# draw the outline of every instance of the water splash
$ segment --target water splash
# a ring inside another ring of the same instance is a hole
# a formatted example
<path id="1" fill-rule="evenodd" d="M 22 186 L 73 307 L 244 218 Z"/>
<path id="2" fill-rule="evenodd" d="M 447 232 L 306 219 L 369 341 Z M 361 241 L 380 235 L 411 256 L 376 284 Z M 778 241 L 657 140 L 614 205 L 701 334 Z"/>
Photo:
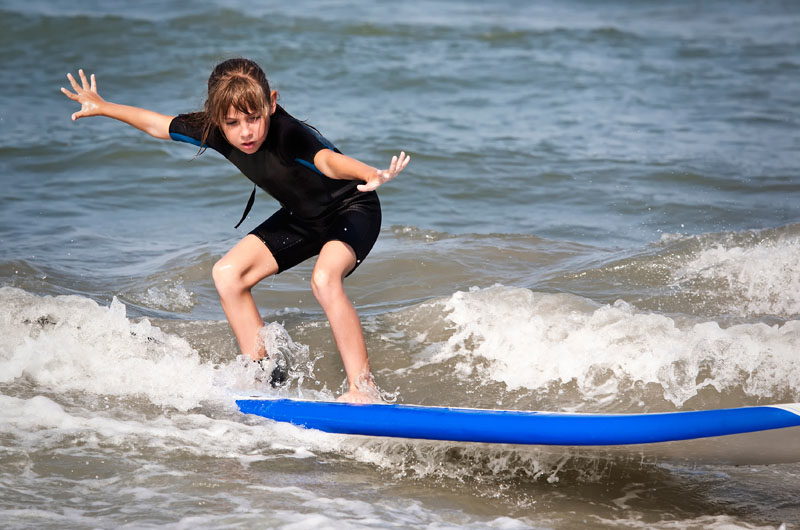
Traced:
<path id="1" fill-rule="evenodd" d="M 184 338 L 161 330 L 146 318 L 131 320 L 127 318 L 125 306 L 115 298 L 107 307 L 81 296 L 37 296 L 15 288 L 0 288 L 0 303 L 4 308 L 0 318 L 0 383 L 9 383 L 24 377 L 29 378 L 37 388 L 57 393 L 76 392 L 107 396 L 142 397 L 152 404 L 189 410 L 209 400 L 228 400 L 232 391 L 264 390 L 258 384 L 257 367 L 240 359 L 217 363 L 205 359 Z M 308 349 L 294 344 L 279 324 L 272 324 L 274 343 L 283 342 L 281 348 L 299 360 Z M 297 373 L 308 375 L 308 370 Z"/>
<path id="2" fill-rule="evenodd" d="M 721 310 L 745 316 L 760 315 L 774 315 L 787 318 L 800 314 L 800 237 L 782 237 L 772 238 L 765 235 L 755 241 L 738 241 L 728 238 L 705 245 L 684 264 L 673 273 L 672 283 L 676 288 L 701 293 L 717 301 Z"/>
<path id="3" fill-rule="evenodd" d="M 744 324 L 724 328 L 712 321 L 677 320 L 665 315 L 643 312 L 622 301 L 608 305 L 600 305 L 574 295 L 537 293 L 526 289 L 497 286 L 455 293 L 451 297 L 432 302 L 441 308 L 441 316 L 450 326 L 450 336 L 417 357 L 417 369 L 448 362 L 462 379 L 504 383 L 508 390 L 546 392 L 552 387 L 575 386 L 578 392 L 577 407 L 586 410 L 613 406 L 621 401 L 638 403 L 635 408 L 679 407 L 709 390 L 735 398 L 793 401 L 800 393 L 800 369 L 795 361 L 800 344 L 800 321 L 790 321 L 782 325 Z M 648 397 L 653 388 L 657 389 L 664 403 L 654 402 Z"/>

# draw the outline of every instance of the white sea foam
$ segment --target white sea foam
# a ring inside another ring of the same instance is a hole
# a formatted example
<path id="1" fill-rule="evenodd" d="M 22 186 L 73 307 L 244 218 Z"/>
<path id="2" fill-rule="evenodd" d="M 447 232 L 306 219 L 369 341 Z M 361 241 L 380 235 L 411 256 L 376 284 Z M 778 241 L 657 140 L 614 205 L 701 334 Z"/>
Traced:
<path id="1" fill-rule="evenodd" d="M 162 451 L 178 451 L 203 456 L 242 459 L 243 463 L 249 463 L 253 454 L 272 453 L 295 455 L 298 446 L 303 444 L 297 437 L 302 431 L 289 425 L 270 423 L 271 429 L 222 418 L 214 418 L 201 414 L 161 415 L 148 419 L 121 416 L 119 410 L 105 412 L 76 408 L 67 408 L 47 397 L 41 395 L 26 399 L 0 395 L 0 431 L 24 441 L 25 445 L 41 449 L 63 447 L 63 436 L 70 436 L 81 440 L 81 445 L 90 449 L 102 444 L 125 445 L 135 442 L 137 449 L 156 448 Z M 275 444 L 275 437 L 294 442 L 291 446 Z M 221 417 L 227 415 L 220 410 Z M 306 456 L 314 454 L 306 452 Z"/>
<path id="2" fill-rule="evenodd" d="M 16 440 L 15 445 L 52 453 L 68 454 L 80 458 L 94 456 L 103 448 L 122 447 L 133 456 L 157 451 L 162 456 L 170 455 L 231 459 L 246 469 L 258 462 L 279 458 L 314 459 L 319 454 L 332 453 L 375 466 L 398 477 L 434 478 L 461 482 L 468 480 L 477 484 L 524 478 L 531 481 L 557 482 L 565 465 L 574 474 L 573 454 L 569 452 L 479 444 L 467 444 L 345 436 L 300 428 L 289 424 L 254 418 L 249 422 L 242 422 L 243 417 L 218 411 L 217 417 L 190 413 L 176 415 L 166 414 L 148 418 L 121 414 L 120 410 L 100 411 L 62 405 L 45 396 L 36 396 L 26 399 L 0 395 L 0 434 Z M 603 474 L 604 461 L 585 458 L 579 461 L 580 476 L 588 480 Z M 135 493 L 143 499 L 155 493 L 143 488 Z M 309 502 L 344 502 L 344 499 L 330 500 L 312 498 Z M 335 516 L 345 519 L 356 515 L 344 511 Z M 159 475 L 164 470 L 154 469 L 152 474 Z M 494 521 L 502 525 L 513 521 Z"/>
<path id="3" fill-rule="evenodd" d="M 744 324 L 723 329 L 714 321 L 681 325 L 666 315 L 641 312 L 624 302 L 600 306 L 573 295 L 536 293 L 526 289 L 496 287 L 459 292 L 446 299 L 435 302 L 442 305 L 453 328 L 450 338 L 432 349 L 434 354 L 417 361 L 422 364 L 456 358 L 458 369 L 465 378 L 483 377 L 503 382 L 511 389 L 541 389 L 552 383 L 575 382 L 586 400 L 613 401 L 623 383 L 656 384 L 662 388 L 664 398 L 679 406 L 708 386 L 724 391 L 739 387 L 749 395 L 763 397 L 800 392 L 800 366 L 795 360 L 800 347 L 800 321 L 790 321 L 782 325 Z M 480 360 L 489 362 L 488 368 L 476 369 Z"/>
<path id="4" fill-rule="evenodd" d="M 194 293 L 187 290 L 183 284 L 182 280 L 178 280 L 174 282 L 165 281 L 163 285 L 149 287 L 144 294 L 134 297 L 137 301 L 149 307 L 170 311 L 180 312 L 181 311 L 190 311 L 194 305 Z"/>
<path id="5" fill-rule="evenodd" d="M 666 521 L 655 523 L 647 518 L 642 514 L 636 514 L 640 517 L 630 517 L 626 519 L 615 519 L 611 520 L 595 516 L 589 518 L 593 525 L 599 527 L 611 527 L 652 530 L 682 530 L 688 528 L 701 528 L 707 530 L 786 530 L 785 524 L 778 527 L 771 525 L 762 525 L 747 522 L 737 517 L 726 515 L 704 515 L 688 519 Z"/>
<path id="6" fill-rule="evenodd" d="M 673 286 L 684 289 L 692 289 L 694 284 L 699 284 L 699 294 L 713 297 L 721 305 L 721 309 L 735 315 L 773 315 L 785 317 L 800 315 L 800 238 L 786 236 L 774 238 L 765 237 L 755 242 L 746 244 L 731 242 L 728 238 L 701 249 L 687 263 L 673 272 Z M 708 288 L 708 283 L 714 287 Z"/>
<path id="7" fill-rule="evenodd" d="M 0 292 L 0 302 L 4 308 L 0 318 L 0 363 L 3 369 L 0 373 L 0 381 L 7 382 L 26 374 L 39 384 L 57 391 L 76 390 L 108 395 L 126 395 L 145 394 L 153 403 L 185 409 L 197 405 L 200 400 L 210 397 L 214 379 L 214 368 L 201 361 L 198 355 L 185 340 L 177 336 L 164 333 L 145 319 L 133 322 L 126 318 L 125 306 L 115 298 L 108 308 L 78 296 L 40 297 L 13 288 L 2 288 Z"/>
<path id="8" fill-rule="evenodd" d="M 0 396 L 0 431 L 20 440 L 21 447 L 63 447 L 63 437 L 76 437 L 86 449 L 110 445 L 130 446 L 237 460 L 244 466 L 272 457 L 306 458 L 328 451 L 376 466 L 396 475 L 488 483 L 506 478 L 556 482 L 564 472 L 577 473 L 572 453 L 548 453 L 535 449 L 364 438 L 332 435 L 259 419 L 242 420 L 232 406 L 230 390 L 253 383 L 253 363 L 214 365 L 203 361 L 184 339 L 161 331 L 144 318 L 135 322 L 126 318 L 124 305 L 115 300 L 108 308 L 82 297 L 40 297 L 13 288 L 2 288 L 0 301 L 5 309 L 0 315 L 0 376 L 5 383 L 27 376 L 43 394 L 29 398 Z M 707 384 L 721 388 L 738 384 L 754 395 L 765 395 L 775 387 L 796 391 L 800 377 L 793 358 L 800 341 L 800 324 L 792 321 L 782 326 L 746 325 L 723 329 L 712 322 L 682 328 L 666 316 L 641 313 L 624 303 L 602 307 L 575 296 L 545 294 L 499 286 L 456 293 L 425 308 L 434 320 L 448 323 L 451 332 L 420 365 L 455 358 L 462 373 L 504 382 L 511 388 L 537 388 L 552 382 L 575 380 L 588 400 L 612 398 L 624 379 L 660 383 L 667 398 L 679 404 Z M 68 390 L 97 395 L 98 399 L 144 397 L 149 403 L 186 410 L 182 414 L 158 413 L 150 417 L 131 416 L 125 407 L 85 407 L 51 397 Z M 579 466 L 589 481 L 603 474 L 602 462 L 583 459 Z M 289 336 L 272 326 L 273 342 L 292 347 Z M 189 410 L 209 401 L 214 403 L 210 416 Z M 696 380 L 697 369 L 704 368 L 705 380 Z M 488 368 L 478 372 L 474 367 L 488 363 Z"/>
<path id="9" fill-rule="evenodd" d="M 516 529 L 531 528 L 529 520 L 506 517 L 499 517 L 476 521 L 456 511 L 451 511 L 444 516 L 432 511 L 419 501 L 400 498 L 390 499 L 377 499 L 370 502 L 355 499 L 349 496 L 322 496 L 317 492 L 294 486 L 284 487 L 253 485 L 252 489 L 264 492 L 271 497 L 279 497 L 288 508 L 277 514 L 281 519 L 294 521 L 281 528 L 306 529 L 315 530 L 319 528 L 372 528 L 384 526 L 387 515 L 393 522 L 393 526 L 409 528 L 495 528 L 512 530 Z"/>
<path id="10" fill-rule="evenodd" d="M 162 331 L 147 319 L 134 321 L 127 318 L 125 306 L 115 298 L 107 308 L 87 298 L 76 296 L 37 296 L 18 289 L 6 287 L 0 289 L 0 304 L 4 309 L 0 315 L 0 382 L 10 382 L 25 375 L 38 385 L 56 392 L 77 391 L 109 396 L 143 396 L 152 403 L 187 410 L 206 400 L 225 398 L 230 389 L 252 389 L 256 381 L 257 365 L 238 359 L 220 366 L 204 361 L 185 339 Z"/>

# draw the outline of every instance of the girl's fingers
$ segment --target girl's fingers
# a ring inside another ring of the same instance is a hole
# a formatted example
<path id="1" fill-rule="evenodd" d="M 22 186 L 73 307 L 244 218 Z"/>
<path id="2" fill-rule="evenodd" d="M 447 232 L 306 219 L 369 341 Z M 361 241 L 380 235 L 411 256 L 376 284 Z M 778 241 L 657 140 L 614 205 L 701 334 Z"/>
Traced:
<path id="1" fill-rule="evenodd" d="M 72 88 L 72 92 L 66 88 L 61 87 L 61 92 L 70 99 L 81 104 L 81 109 L 70 116 L 73 121 L 84 117 L 96 115 L 97 101 L 102 99 L 97 94 L 97 85 L 96 76 L 92 73 L 88 78 L 83 69 L 78 69 L 79 82 L 71 72 L 66 75 Z"/>
<path id="2" fill-rule="evenodd" d="M 73 89 L 77 92 L 79 92 L 81 87 L 80 86 L 75 79 L 71 73 L 67 73 L 67 77 Z"/>
<path id="3" fill-rule="evenodd" d="M 396 156 L 392 158 L 392 163 L 390 167 L 390 171 L 392 172 L 392 176 L 394 176 L 403 170 L 408 164 L 410 157 L 401 151 L 399 157 Z"/>
<path id="4" fill-rule="evenodd" d="M 70 72 L 66 75 L 72 87 L 76 93 L 80 93 L 82 91 L 88 91 L 97 92 L 97 86 L 95 74 L 91 74 L 90 79 L 88 79 L 83 69 L 79 69 L 78 74 L 81 82 L 80 84 Z"/>
<path id="5" fill-rule="evenodd" d="M 362 192 L 372 191 L 380 186 L 396 177 L 408 164 L 410 160 L 410 156 L 401 151 L 400 156 L 393 156 L 388 169 L 380 170 L 376 170 L 376 176 L 363 184 L 358 185 L 357 189 Z"/>
<path id="6" fill-rule="evenodd" d="M 78 99 L 76 94 L 74 94 L 65 88 L 61 86 L 61 92 L 66 95 L 69 99 L 73 100 L 77 100 Z"/>
<path id="7" fill-rule="evenodd" d="M 402 171 L 408 164 L 410 160 L 410 156 L 406 155 L 404 152 L 401 152 L 400 158 L 401 162 L 400 160 L 398 171 Z"/>
<path id="8" fill-rule="evenodd" d="M 398 161 L 398 171 L 402 171 L 408 163 L 410 159 L 410 157 L 403 151 L 401 151 Z"/>
<path id="9" fill-rule="evenodd" d="M 79 71 L 78 71 L 81 81 L 82 87 L 84 90 L 88 90 L 90 85 L 88 80 L 83 70 L 84 69 L 79 69 Z"/>

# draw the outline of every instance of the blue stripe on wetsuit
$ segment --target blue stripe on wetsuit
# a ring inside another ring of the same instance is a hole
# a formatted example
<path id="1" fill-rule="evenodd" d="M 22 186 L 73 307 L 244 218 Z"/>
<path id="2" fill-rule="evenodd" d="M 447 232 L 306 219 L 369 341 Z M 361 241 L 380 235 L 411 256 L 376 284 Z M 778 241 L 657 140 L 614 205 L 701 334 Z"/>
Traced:
<path id="1" fill-rule="evenodd" d="M 189 136 L 174 132 L 169 132 L 170 136 L 172 140 L 177 141 L 188 143 L 195 145 L 199 147 L 203 147 L 203 143 L 198 140 Z"/>
<path id="2" fill-rule="evenodd" d="M 299 158 L 295 158 L 294 160 L 304 166 L 319 174 L 324 176 L 324 174 L 312 163 L 305 160 Z"/>
<path id="3" fill-rule="evenodd" d="M 311 134 L 326 148 L 338 152 L 335 146 L 323 136 L 314 128 L 306 124 L 301 122 L 305 129 Z M 309 169 L 322 176 L 326 176 L 311 162 L 300 158 L 295 158 L 294 160 Z"/>

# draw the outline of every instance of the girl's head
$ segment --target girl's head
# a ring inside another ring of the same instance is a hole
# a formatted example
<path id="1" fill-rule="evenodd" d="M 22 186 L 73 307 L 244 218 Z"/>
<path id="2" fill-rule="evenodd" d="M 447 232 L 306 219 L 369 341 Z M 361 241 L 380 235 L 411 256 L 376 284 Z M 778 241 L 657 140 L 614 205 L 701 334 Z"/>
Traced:
<path id="1" fill-rule="evenodd" d="M 260 148 L 266 138 L 269 127 L 270 116 L 275 112 L 277 103 L 277 91 L 271 91 L 267 78 L 262 69 L 253 61 L 241 58 L 227 59 L 215 67 L 208 80 L 208 95 L 204 108 L 208 131 L 215 126 L 221 130 L 230 144 L 245 153 L 252 154 Z"/>

